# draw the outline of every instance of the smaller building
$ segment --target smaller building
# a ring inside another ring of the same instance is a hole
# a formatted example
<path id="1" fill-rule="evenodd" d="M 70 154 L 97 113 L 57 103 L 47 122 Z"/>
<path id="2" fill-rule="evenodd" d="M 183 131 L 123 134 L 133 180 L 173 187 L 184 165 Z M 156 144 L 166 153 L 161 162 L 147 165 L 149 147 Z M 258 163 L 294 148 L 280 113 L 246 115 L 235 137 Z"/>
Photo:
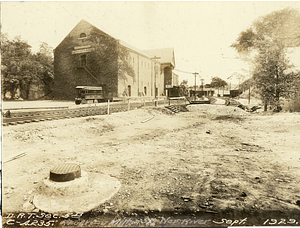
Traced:
<path id="1" fill-rule="evenodd" d="M 178 75 L 176 75 L 173 71 L 175 67 L 175 62 L 174 49 L 172 48 L 164 48 L 162 49 L 157 49 L 145 50 L 144 52 L 148 54 L 153 59 L 157 59 L 160 63 L 160 71 L 162 75 L 163 73 L 164 79 L 163 83 L 164 85 L 164 95 L 168 95 L 168 89 L 172 88 L 174 86 L 178 86 Z"/>
<path id="2" fill-rule="evenodd" d="M 196 89 L 192 88 L 190 90 L 190 96 L 195 96 L 195 93 L 197 97 L 210 96 L 214 96 L 215 92 L 215 89 L 211 88 L 200 88 L 200 89 L 195 91 L 195 90 Z"/>

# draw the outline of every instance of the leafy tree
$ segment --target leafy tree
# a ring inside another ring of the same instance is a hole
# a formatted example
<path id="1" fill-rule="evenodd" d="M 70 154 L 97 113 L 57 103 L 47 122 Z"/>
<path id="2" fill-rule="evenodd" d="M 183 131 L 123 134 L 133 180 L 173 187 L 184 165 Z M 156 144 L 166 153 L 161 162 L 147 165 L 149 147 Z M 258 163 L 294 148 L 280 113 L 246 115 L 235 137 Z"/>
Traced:
<path id="1" fill-rule="evenodd" d="M 180 83 L 180 87 L 181 86 L 187 87 L 188 85 L 188 80 L 184 80 Z"/>
<path id="2" fill-rule="evenodd" d="M 212 80 L 211 84 L 210 82 L 211 87 L 217 88 L 226 86 L 227 84 L 228 83 L 224 80 L 218 77 L 213 77 Z"/>
<path id="3" fill-rule="evenodd" d="M 33 84 L 40 84 L 45 79 L 45 75 L 51 75 L 53 79 L 53 62 L 51 54 L 49 54 L 50 47 L 43 43 L 40 50 L 36 55 L 31 52 L 31 46 L 19 36 L 13 39 L 12 41 L 8 39 L 6 34 L 3 34 L 1 41 L 1 71 L 2 95 L 3 99 L 8 91 L 10 93 L 13 100 L 18 89 L 20 90 L 20 96 L 25 99 L 28 99 L 29 93 L 31 88 Z M 48 50 L 45 49 L 47 46 Z"/>
<path id="4" fill-rule="evenodd" d="M 254 77 L 250 78 L 244 81 L 240 84 L 240 89 L 243 91 L 245 91 L 249 89 L 254 86 L 255 82 L 253 78 Z"/>
<path id="5" fill-rule="evenodd" d="M 299 11 L 288 8 L 278 11 L 277 11 L 260 18 L 254 22 L 250 28 L 245 31 L 241 32 L 235 43 L 231 45 L 235 49 L 253 65 L 253 79 L 261 97 L 265 105 L 265 111 L 268 103 L 273 104 L 280 110 L 280 98 L 290 98 L 295 92 L 299 78 L 299 73 L 291 71 L 292 67 L 286 55 L 287 51 L 287 47 L 295 47 L 300 45 L 300 15 Z"/>
<path id="6" fill-rule="evenodd" d="M 181 89 L 184 95 L 187 95 L 188 91 L 188 80 L 183 80 L 180 84 L 179 86 Z"/>
<path id="7" fill-rule="evenodd" d="M 218 88 L 218 95 L 219 93 L 219 88 L 223 88 L 222 87 L 224 88 L 227 84 L 228 83 L 224 80 L 218 77 L 214 77 L 213 76 L 212 81 L 210 84 L 212 88 Z"/>
<path id="8" fill-rule="evenodd" d="M 34 55 L 35 59 L 35 61 L 39 63 L 41 68 L 41 72 L 40 77 L 42 79 L 44 92 L 45 96 L 46 96 L 52 93 L 53 85 L 54 74 L 53 57 L 53 48 L 49 46 L 46 42 L 42 42 L 40 45 L 39 51 Z"/>
<path id="9" fill-rule="evenodd" d="M 1 66 L 2 82 L 3 96 L 10 91 L 12 99 L 14 97 L 16 92 L 20 85 L 20 82 L 22 78 L 20 74 L 29 60 L 31 53 L 31 46 L 24 41 L 22 41 L 20 37 L 16 37 L 13 41 L 10 41 L 5 33 L 5 35 L 2 35 L 1 44 L 1 62 L 2 68 Z"/>

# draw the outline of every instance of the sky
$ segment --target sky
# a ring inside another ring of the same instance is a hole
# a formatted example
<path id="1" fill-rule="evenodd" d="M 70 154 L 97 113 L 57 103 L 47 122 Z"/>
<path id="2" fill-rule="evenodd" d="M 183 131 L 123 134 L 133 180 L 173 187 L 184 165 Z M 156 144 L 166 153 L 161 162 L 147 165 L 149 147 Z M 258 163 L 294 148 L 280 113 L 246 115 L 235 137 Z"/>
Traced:
<path id="1" fill-rule="evenodd" d="M 197 72 L 196 84 L 200 85 L 200 80 L 204 78 L 204 83 L 210 83 L 212 77 L 219 77 L 229 82 L 227 78 L 235 72 L 248 75 L 249 69 L 248 64 L 239 59 L 237 53 L 230 46 L 238 37 L 240 33 L 250 27 L 254 20 L 269 13 L 289 7 L 300 10 L 300 1 L 237 1 L 233 2 L 225 1 L 145 1 L 93 1 L 89 2 L 85 1 L 52 1 L 48 2 L 38 1 L 29 2 L 25 1 L 19 2 L 3 1 L 1 5 L 1 33 L 7 33 L 10 40 L 19 35 L 31 45 L 33 51 L 37 51 L 41 42 L 45 42 L 54 48 L 59 44 L 82 18 L 115 38 L 122 40 L 141 50 L 161 48 L 174 48 L 176 66 L 174 72 L 179 75 L 179 81 L 188 80 L 189 85 L 195 85 L 195 78 L 192 73 Z"/>

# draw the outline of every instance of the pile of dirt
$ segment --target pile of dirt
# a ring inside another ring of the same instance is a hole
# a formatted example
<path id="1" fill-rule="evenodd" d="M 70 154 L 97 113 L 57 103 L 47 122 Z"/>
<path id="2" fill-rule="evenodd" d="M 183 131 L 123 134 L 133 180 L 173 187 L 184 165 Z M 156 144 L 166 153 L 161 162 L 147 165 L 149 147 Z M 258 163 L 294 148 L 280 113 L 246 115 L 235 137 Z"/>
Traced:
<path id="1" fill-rule="evenodd" d="M 231 106 L 215 105 L 204 104 L 200 105 L 188 105 L 187 108 L 190 112 L 194 112 L 206 114 L 204 115 L 210 119 L 224 119 L 224 120 L 232 118 L 239 118 L 250 115 L 249 113 L 237 107 Z"/>

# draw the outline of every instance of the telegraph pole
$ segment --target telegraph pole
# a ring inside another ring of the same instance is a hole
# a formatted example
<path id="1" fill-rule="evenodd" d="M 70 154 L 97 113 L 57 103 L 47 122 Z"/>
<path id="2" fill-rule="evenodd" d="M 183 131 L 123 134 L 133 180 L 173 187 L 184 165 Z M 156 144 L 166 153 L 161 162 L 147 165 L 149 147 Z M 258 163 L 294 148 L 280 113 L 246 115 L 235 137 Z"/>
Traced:
<path id="1" fill-rule="evenodd" d="M 202 91 L 204 91 L 204 79 L 203 78 L 199 80 L 201 80 Z"/>
<path id="2" fill-rule="evenodd" d="M 196 72 L 192 74 L 196 75 L 195 76 L 195 89 L 194 100 L 196 100 L 196 78 L 199 73 Z"/>

